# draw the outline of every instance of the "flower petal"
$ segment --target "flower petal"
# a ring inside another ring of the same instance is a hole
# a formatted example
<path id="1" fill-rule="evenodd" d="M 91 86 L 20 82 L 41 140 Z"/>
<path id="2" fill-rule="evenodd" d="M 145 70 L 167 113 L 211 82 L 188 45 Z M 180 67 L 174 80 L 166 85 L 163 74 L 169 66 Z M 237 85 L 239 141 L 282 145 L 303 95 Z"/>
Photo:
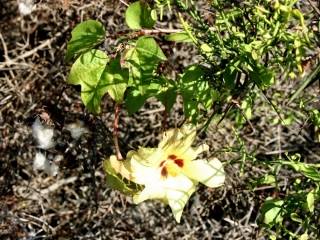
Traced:
<path id="1" fill-rule="evenodd" d="M 193 161 L 188 164 L 184 170 L 184 173 L 190 178 L 200 182 L 209 187 L 217 187 L 222 186 L 225 180 L 225 174 L 222 163 L 217 159 L 215 158 L 208 162 L 204 160 L 199 160 Z"/>
<path id="2" fill-rule="evenodd" d="M 167 188 L 167 197 L 169 205 L 176 220 L 179 224 L 181 217 L 182 213 L 185 206 L 192 194 L 195 192 L 196 188 L 196 182 L 193 181 L 186 177 L 182 175 L 178 175 L 180 176 L 174 178 L 175 183 L 173 184 L 172 182 L 172 186 L 176 185 L 175 186 L 175 188 L 171 187 L 172 188 Z"/>
<path id="3" fill-rule="evenodd" d="M 177 154 L 178 155 L 183 154 L 189 148 L 190 148 L 196 136 L 196 130 L 193 126 L 189 125 L 185 125 L 180 128 L 181 129 L 175 128 L 177 129 L 171 129 L 163 133 L 162 141 L 159 144 L 159 148 L 161 148 L 167 151 L 168 152 L 173 152 Z"/>
<path id="4" fill-rule="evenodd" d="M 149 185 L 153 184 L 155 185 L 159 184 L 156 182 L 160 181 L 160 175 L 161 177 L 160 170 L 161 172 L 160 168 L 151 167 L 144 165 L 132 158 L 130 162 L 132 181 L 136 183 L 145 185 Z"/>
<path id="5" fill-rule="evenodd" d="M 180 222 L 181 217 L 184 207 L 188 201 L 190 197 L 194 192 L 196 188 L 196 183 L 183 175 L 180 175 L 175 177 L 168 177 L 167 179 L 161 180 L 157 182 L 156 181 L 152 182 L 146 186 L 144 190 L 140 193 L 135 195 L 133 199 L 136 204 L 140 203 L 143 201 L 150 199 L 156 199 L 161 200 L 166 203 L 168 203 L 172 211 L 177 222 Z"/>
<path id="6" fill-rule="evenodd" d="M 180 152 L 179 156 L 189 162 L 197 158 L 198 155 L 203 152 L 209 150 L 209 146 L 205 144 L 203 144 L 196 148 L 194 148 L 190 147 L 183 152 Z"/>
<path id="7" fill-rule="evenodd" d="M 164 200 L 166 203 L 166 199 L 165 195 L 166 193 L 165 191 L 162 187 L 158 185 L 152 186 L 153 185 L 148 185 L 139 193 L 133 196 L 133 200 L 135 204 L 138 204 L 146 200 L 151 199 L 155 199 Z"/>
<path id="8" fill-rule="evenodd" d="M 162 160 L 163 154 L 164 156 L 162 149 L 156 148 L 139 148 L 138 151 L 129 151 L 127 155 L 127 159 L 129 160 L 132 158 L 133 158 L 137 161 L 147 166 L 157 166 Z"/>
<path id="9" fill-rule="evenodd" d="M 145 184 L 151 181 L 156 177 L 154 176 L 160 176 L 160 171 L 157 167 L 145 165 L 146 161 L 142 161 L 144 160 L 139 158 L 141 157 L 134 151 L 130 151 L 126 160 L 117 160 L 116 156 L 112 155 L 109 160 L 106 160 L 107 163 L 106 163 L 109 168 L 108 163 L 114 169 L 116 173 L 129 180 L 138 184 Z M 156 179 L 157 182 L 160 179 Z M 137 158 L 138 160 L 135 159 Z"/>

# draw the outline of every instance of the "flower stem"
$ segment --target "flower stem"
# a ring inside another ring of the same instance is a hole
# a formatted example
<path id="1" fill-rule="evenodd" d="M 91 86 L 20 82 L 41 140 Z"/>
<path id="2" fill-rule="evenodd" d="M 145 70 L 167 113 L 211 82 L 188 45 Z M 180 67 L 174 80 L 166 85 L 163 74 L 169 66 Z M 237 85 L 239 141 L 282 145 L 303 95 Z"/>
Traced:
<path id="1" fill-rule="evenodd" d="M 162 131 L 165 131 L 167 127 L 167 120 L 168 114 L 166 106 L 165 109 L 163 113 L 162 127 Z"/>
<path id="2" fill-rule="evenodd" d="M 116 153 L 117 160 L 123 160 L 123 158 L 121 154 L 118 140 L 118 136 L 119 118 L 121 106 L 120 104 L 116 103 L 115 108 L 115 112 L 113 128 L 113 137 L 114 145 Z"/>

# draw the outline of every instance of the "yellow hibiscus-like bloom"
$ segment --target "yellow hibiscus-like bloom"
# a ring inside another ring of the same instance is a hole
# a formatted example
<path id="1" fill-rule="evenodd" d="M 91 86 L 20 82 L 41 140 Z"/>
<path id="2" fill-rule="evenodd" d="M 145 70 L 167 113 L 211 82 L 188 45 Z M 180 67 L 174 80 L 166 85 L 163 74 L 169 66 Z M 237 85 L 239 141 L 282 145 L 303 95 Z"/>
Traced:
<path id="1" fill-rule="evenodd" d="M 123 161 L 118 161 L 115 156 L 111 156 L 106 162 L 107 169 L 111 167 L 123 177 L 133 182 L 144 186 L 144 189 L 133 196 L 134 203 L 139 203 L 148 199 L 159 199 L 169 204 L 177 221 L 179 222 L 185 205 L 196 188 L 197 183 L 200 182 L 209 187 L 216 187 L 220 186 L 224 183 L 225 177 L 223 167 L 220 161 L 215 158 L 209 161 L 203 160 L 195 160 L 200 153 L 208 149 L 207 145 L 202 145 L 197 148 L 192 148 L 191 146 L 196 136 L 196 130 L 188 124 L 179 129 L 172 129 L 165 132 L 162 140 L 159 144 L 158 148 L 139 148 L 138 151 L 130 151 L 127 156 L 127 159 Z"/>

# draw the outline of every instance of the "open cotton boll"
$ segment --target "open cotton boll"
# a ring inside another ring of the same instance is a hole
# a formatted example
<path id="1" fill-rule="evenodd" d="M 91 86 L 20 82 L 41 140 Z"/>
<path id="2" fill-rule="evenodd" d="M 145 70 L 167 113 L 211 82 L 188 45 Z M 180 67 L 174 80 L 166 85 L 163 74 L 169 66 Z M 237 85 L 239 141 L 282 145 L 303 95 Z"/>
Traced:
<path id="1" fill-rule="evenodd" d="M 48 166 L 45 166 L 49 164 L 49 163 L 45 156 L 45 155 L 40 152 L 37 152 L 35 158 L 34 157 L 33 168 L 35 170 L 43 170 Z"/>
<path id="2" fill-rule="evenodd" d="M 76 121 L 75 123 L 67 124 L 65 128 L 71 133 L 71 137 L 74 139 L 78 139 L 84 134 L 89 132 L 87 128 L 85 126 L 84 128 L 84 123 L 81 121 Z"/>
<path id="3" fill-rule="evenodd" d="M 52 176 L 56 176 L 58 173 L 59 167 L 54 163 L 50 163 L 50 162 L 46 157 L 45 155 L 40 152 L 37 152 L 35 158 L 34 157 L 33 167 L 34 171 L 38 170 L 42 170 L 48 174 L 48 175 Z"/>
<path id="4" fill-rule="evenodd" d="M 54 144 L 53 137 L 54 133 L 53 129 L 48 127 L 44 127 L 38 118 L 37 118 L 33 124 L 32 127 L 32 131 L 33 135 L 36 140 L 38 144 L 38 147 L 42 149 L 48 149 L 54 146 L 55 142 Z"/>
<path id="5" fill-rule="evenodd" d="M 58 165 L 54 164 L 56 163 L 51 163 L 50 168 L 46 169 L 45 170 L 46 173 L 51 176 L 56 176 L 58 173 L 59 169 Z"/>
<path id="6" fill-rule="evenodd" d="M 34 2 L 33 4 L 33 0 L 20 0 L 18 6 L 20 14 L 24 16 L 27 15 L 31 14 L 35 7 Z"/>

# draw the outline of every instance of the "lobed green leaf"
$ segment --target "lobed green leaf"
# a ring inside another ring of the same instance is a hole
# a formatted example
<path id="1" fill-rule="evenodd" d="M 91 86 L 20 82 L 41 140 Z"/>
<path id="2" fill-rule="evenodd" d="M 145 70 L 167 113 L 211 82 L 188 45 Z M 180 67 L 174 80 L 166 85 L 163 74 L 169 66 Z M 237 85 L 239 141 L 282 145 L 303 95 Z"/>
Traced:
<path id="1" fill-rule="evenodd" d="M 104 71 L 109 60 L 108 56 L 103 52 L 99 50 L 91 50 L 82 55 L 76 60 L 71 69 L 67 82 L 74 85 L 81 85 L 81 98 L 87 109 L 91 112 L 96 113 L 100 113 L 100 104 L 101 100 L 104 95 L 108 90 L 108 85 L 107 80 L 104 76 Z"/>
<path id="2" fill-rule="evenodd" d="M 72 37 L 67 46 L 66 60 L 69 61 L 73 58 L 79 56 L 80 54 L 85 52 L 93 48 L 104 40 L 105 34 L 105 30 L 103 26 L 100 22 L 93 20 L 88 20 L 86 21 L 81 23 L 76 26 L 71 33 Z"/>
<path id="3" fill-rule="evenodd" d="M 122 102 L 124 98 L 124 94 L 128 85 L 129 73 L 128 69 L 123 69 L 121 66 L 119 56 L 115 59 L 111 60 L 103 73 L 102 78 L 107 84 L 107 90 L 112 99 L 118 103 Z"/>

